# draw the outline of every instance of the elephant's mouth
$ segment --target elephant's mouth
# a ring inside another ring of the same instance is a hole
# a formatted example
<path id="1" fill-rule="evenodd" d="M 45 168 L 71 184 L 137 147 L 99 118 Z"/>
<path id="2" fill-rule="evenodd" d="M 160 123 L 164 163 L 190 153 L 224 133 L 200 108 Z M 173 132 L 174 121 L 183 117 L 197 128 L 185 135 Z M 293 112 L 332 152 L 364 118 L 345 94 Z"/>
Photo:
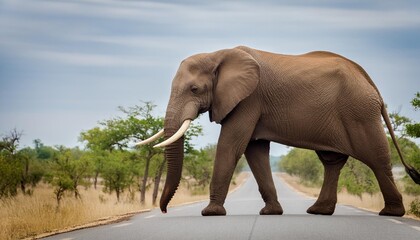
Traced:
<path id="1" fill-rule="evenodd" d="M 204 107 L 199 109 L 198 114 L 199 115 L 203 113 L 208 112 L 211 108 L 209 105 L 208 107 Z"/>

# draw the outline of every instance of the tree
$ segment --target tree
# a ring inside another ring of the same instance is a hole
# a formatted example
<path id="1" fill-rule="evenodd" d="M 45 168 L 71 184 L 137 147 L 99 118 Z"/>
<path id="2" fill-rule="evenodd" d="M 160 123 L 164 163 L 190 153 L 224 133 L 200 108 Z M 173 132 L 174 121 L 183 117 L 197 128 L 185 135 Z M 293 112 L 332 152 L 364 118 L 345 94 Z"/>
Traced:
<path id="1" fill-rule="evenodd" d="M 36 157 L 40 160 L 50 160 L 53 156 L 56 151 L 55 149 L 49 146 L 45 146 L 40 139 L 36 139 L 34 140 L 33 141 L 34 145 L 37 156 Z"/>
<path id="2" fill-rule="evenodd" d="M 413 121 L 407 117 L 403 116 L 400 115 L 399 110 L 398 112 L 394 112 L 390 114 L 389 114 L 392 125 L 394 132 L 399 132 L 400 134 L 399 138 L 403 138 L 407 136 L 409 136 L 415 138 L 419 138 L 420 136 L 420 123 L 413 123 Z M 412 106 L 413 106 L 415 111 L 417 111 L 420 107 L 420 92 L 417 92 L 414 99 L 411 102 Z"/>
<path id="3" fill-rule="evenodd" d="M 405 192 L 412 195 L 420 195 L 420 186 L 414 183 L 410 177 L 406 176 L 405 175 L 404 180 L 405 184 L 404 189 Z M 420 148 L 418 147 L 417 146 L 415 150 L 413 153 L 411 163 L 414 168 L 419 169 L 420 169 Z M 415 159 L 416 161 L 413 160 Z"/>
<path id="4" fill-rule="evenodd" d="M 105 164 L 108 159 L 109 155 L 110 152 L 104 151 L 106 150 L 97 149 L 95 150 L 87 151 L 86 156 L 89 160 L 90 159 L 92 166 L 93 181 L 94 189 L 97 189 L 98 180 L 99 176 L 103 171 L 104 167 Z"/>
<path id="5" fill-rule="evenodd" d="M 399 139 L 406 137 L 407 135 L 405 126 L 408 124 L 409 124 L 413 121 L 407 117 L 400 115 L 400 111 L 397 112 L 393 112 L 389 114 L 389 116 L 391 123 L 393 131 L 398 135 L 399 135 Z"/>
<path id="6" fill-rule="evenodd" d="M 42 165 L 37 158 L 37 155 L 34 149 L 28 147 L 18 151 L 16 155 L 19 162 L 19 166 L 21 174 L 20 177 L 20 187 L 23 194 L 33 194 L 33 189 L 41 180 L 44 174 L 44 169 Z M 32 187 L 32 189 L 28 189 L 28 185 Z"/>
<path id="7" fill-rule="evenodd" d="M 18 162 L 14 161 L 10 154 L 9 154 L 2 152 L 0 154 L 0 199 L 3 198 L 12 197 L 16 195 L 17 193 L 17 187 L 19 183 L 20 173 L 18 170 Z"/>
<path id="8" fill-rule="evenodd" d="M 4 136 L 0 142 L 0 193 L 0 198 L 14 196 L 17 194 L 17 189 L 19 186 L 23 194 L 32 194 L 34 188 L 41 180 L 44 173 L 44 169 L 39 161 L 38 162 L 36 151 L 28 147 L 19 150 L 18 145 L 22 135 L 22 133 L 14 129 L 8 135 Z M 33 188 L 28 189 L 29 185 Z"/>
<path id="9" fill-rule="evenodd" d="M 411 164 L 416 168 L 415 166 L 417 161 L 416 154 L 416 153 L 419 149 L 418 145 L 414 142 L 409 139 L 404 137 L 402 139 L 401 137 L 397 139 L 399 147 L 400 148 L 403 154 L 405 160 Z M 389 137 L 388 136 L 388 141 L 390 145 L 391 155 L 391 162 L 395 165 L 401 165 L 401 161 L 395 146 L 392 141 L 393 140 Z"/>
<path id="10" fill-rule="evenodd" d="M 0 152 L 7 152 L 13 155 L 14 154 L 15 154 L 18 148 L 19 142 L 23 134 L 23 132 L 20 132 L 16 129 L 11 130 L 8 135 L 2 137 L 2 141 L 0 141 Z"/>
<path id="11" fill-rule="evenodd" d="M 163 128 L 163 118 L 153 117 L 152 112 L 155 105 L 149 102 L 145 102 L 142 106 L 137 106 L 126 108 L 120 106 L 119 110 L 126 115 L 123 117 L 117 117 L 99 122 L 100 126 L 81 133 L 80 140 L 86 143 L 86 146 L 93 151 L 96 152 L 106 151 L 111 152 L 115 150 L 124 151 L 128 151 L 133 143 L 152 136 L 158 131 Z M 138 184 L 140 193 L 140 200 L 141 204 L 145 204 L 145 194 L 149 175 L 150 163 L 153 157 L 158 154 L 162 154 L 162 149 L 157 149 L 150 146 L 145 146 L 140 149 L 140 158 L 133 162 L 133 169 L 143 165 L 142 170 L 140 169 L 133 170 L 133 173 L 140 179 Z M 95 166 L 97 166 L 98 174 L 102 164 L 107 164 L 108 159 L 104 160 L 97 156 Z M 142 160 L 145 164 L 139 164 Z M 108 171 L 107 173 L 109 178 L 110 171 Z"/>
<path id="12" fill-rule="evenodd" d="M 152 136 L 161 129 L 163 129 L 163 118 L 153 116 L 153 109 L 157 106 L 149 102 L 145 102 L 143 106 L 137 106 L 126 108 L 120 106 L 118 109 L 126 115 L 124 118 L 120 117 L 104 121 L 104 126 L 112 132 L 114 133 L 118 132 L 119 135 L 114 134 L 115 143 L 121 150 L 122 147 L 127 148 L 130 142 L 137 142 Z M 147 186 L 149 175 L 151 161 L 158 155 L 163 153 L 162 149 L 154 148 L 150 145 L 139 147 L 140 154 L 142 159 L 138 159 L 144 162 L 143 172 L 137 172 L 139 177 L 141 180 L 139 181 L 140 203 L 144 206 Z"/>
<path id="13" fill-rule="evenodd" d="M 408 123 L 406 126 L 406 131 L 409 136 L 416 138 L 420 138 L 420 123 Z M 417 92 L 414 99 L 411 102 L 411 103 L 415 110 L 419 110 L 420 108 L 420 92 Z"/>
<path id="14" fill-rule="evenodd" d="M 123 193 L 126 188 L 132 184 L 132 180 L 130 176 L 130 168 L 131 166 L 130 161 L 130 157 L 131 153 L 124 151 L 114 151 L 111 153 L 107 154 L 107 161 L 104 161 L 102 172 L 102 177 L 104 181 L 104 191 L 110 193 L 115 191 L 117 197 L 117 201 L 119 202 L 121 193 Z"/>
<path id="15" fill-rule="evenodd" d="M 107 151 L 111 152 L 115 150 L 124 151 L 132 151 L 130 146 L 137 142 L 152 136 L 163 128 L 163 118 L 154 116 L 153 109 L 157 106 L 149 102 L 144 102 L 143 105 L 136 105 L 132 107 L 125 108 L 120 106 L 119 110 L 125 115 L 121 117 L 117 117 L 102 121 L 99 124 L 100 126 L 81 133 L 80 140 L 84 142 L 88 148 L 94 151 Z M 163 158 L 163 150 L 159 148 L 153 148 L 152 144 L 137 147 L 138 154 L 138 159 L 133 160 L 131 168 L 134 174 L 138 179 L 138 187 L 140 194 L 140 200 L 141 204 L 145 204 L 145 196 L 149 181 L 150 175 L 154 175 L 154 193 L 158 192 L 160 181 L 165 168 L 166 163 Z M 192 137 L 199 135 L 202 131 L 201 126 L 196 125 L 192 125 L 185 135 L 185 148 L 186 152 L 192 151 L 193 147 L 190 141 Z M 156 199 L 156 194 L 154 194 L 154 199 Z M 98 162 L 101 159 L 96 158 Z M 153 171 L 151 174 L 151 168 Z"/>
<path id="16" fill-rule="evenodd" d="M 10 133 L 2 137 L 2 139 L 0 142 L 0 198 L 11 197 L 17 195 L 17 189 L 19 184 L 21 184 L 22 176 L 22 166 L 18 152 L 18 145 L 22 135 L 22 132 L 18 132 L 15 128 Z"/>
<path id="17" fill-rule="evenodd" d="M 73 192 L 75 198 L 82 198 L 78 190 L 78 186 L 83 185 L 87 186 L 91 183 L 85 179 L 89 174 L 91 170 L 91 162 L 84 154 L 80 149 L 76 148 L 70 149 L 63 146 L 58 146 L 57 149 L 58 150 L 54 157 L 52 162 L 50 162 L 50 167 L 49 172 L 46 176 L 46 181 L 55 187 L 54 191 L 58 207 L 60 206 L 60 202 L 66 191 Z"/>
<path id="18" fill-rule="evenodd" d="M 413 166 L 414 168 L 419 169 L 420 169 L 420 149 L 415 143 L 411 142 L 410 142 L 412 147 L 411 156 L 409 160 L 409 161 Z M 420 186 L 415 184 L 413 181 L 406 176 L 404 179 L 406 184 L 405 185 L 405 191 L 409 194 L 415 195 L 419 195 L 420 193 Z M 409 123 L 404 127 L 406 127 L 406 131 L 409 136 L 415 138 L 420 138 L 420 123 Z M 416 111 L 420 109 L 420 92 L 417 92 L 414 99 L 410 102 Z M 411 203 L 415 205 L 415 202 Z"/>

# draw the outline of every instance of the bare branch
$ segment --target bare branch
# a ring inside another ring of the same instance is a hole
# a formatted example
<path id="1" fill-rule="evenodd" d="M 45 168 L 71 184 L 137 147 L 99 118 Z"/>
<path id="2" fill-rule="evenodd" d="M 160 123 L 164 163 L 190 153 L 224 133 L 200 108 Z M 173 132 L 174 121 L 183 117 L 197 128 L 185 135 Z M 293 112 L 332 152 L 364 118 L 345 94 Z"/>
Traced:
<path id="1" fill-rule="evenodd" d="M 8 135 L 2 137 L 2 141 L 0 143 L 0 151 L 4 150 L 9 152 L 14 155 L 18 147 L 19 142 L 23 134 L 23 131 L 18 131 L 15 127 L 14 129 L 10 131 Z"/>

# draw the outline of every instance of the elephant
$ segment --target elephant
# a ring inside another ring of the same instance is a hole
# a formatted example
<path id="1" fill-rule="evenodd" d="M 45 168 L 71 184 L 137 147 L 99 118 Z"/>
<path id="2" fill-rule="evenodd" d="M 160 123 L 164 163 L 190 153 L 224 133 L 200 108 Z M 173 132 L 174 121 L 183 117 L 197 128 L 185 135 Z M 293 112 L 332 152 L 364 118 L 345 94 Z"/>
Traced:
<path id="1" fill-rule="evenodd" d="M 269 163 L 270 141 L 290 146 L 314 150 L 321 161 L 325 170 L 323 183 L 318 199 L 306 212 L 310 214 L 333 215 L 337 201 L 337 185 L 340 171 L 350 156 L 361 161 L 371 168 L 379 184 L 385 205 L 378 215 L 403 216 L 405 212 L 401 195 L 397 189 L 391 170 L 390 149 L 382 122 L 383 118 L 402 162 L 409 174 L 416 183 L 420 184 L 420 173 L 405 162 L 393 132 L 384 102 L 377 88 L 365 70 L 358 64 L 340 55 L 324 51 L 315 51 L 300 55 L 288 55 L 273 53 L 242 46 L 230 49 L 224 49 L 210 53 L 202 53 L 191 56 L 182 61 L 172 82 L 171 93 L 164 120 L 164 129 L 151 138 L 138 144 L 147 144 L 164 135 L 165 140 L 154 147 L 165 147 L 164 155 L 167 161 L 167 176 L 160 200 L 161 211 L 166 214 L 168 204 L 175 193 L 180 181 L 184 154 L 184 134 L 191 122 L 203 113 L 208 112 L 211 121 L 221 125 L 210 188 L 210 202 L 202 211 L 202 216 L 219 215 L 226 215 L 224 204 L 235 167 L 240 157 L 244 154 L 258 185 L 259 191 L 266 205 L 260 210 L 261 215 L 280 215 L 284 212 L 278 200 Z"/>

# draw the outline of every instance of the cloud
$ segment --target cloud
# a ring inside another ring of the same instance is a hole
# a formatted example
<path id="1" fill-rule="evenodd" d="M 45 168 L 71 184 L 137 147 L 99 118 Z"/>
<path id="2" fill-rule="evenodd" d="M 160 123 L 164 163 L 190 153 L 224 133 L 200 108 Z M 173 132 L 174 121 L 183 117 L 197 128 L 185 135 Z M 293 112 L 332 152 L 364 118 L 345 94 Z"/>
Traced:
<path id="1" fill-rule="evenodd" d="M 35 51 L 31 53 L 31 56 L 42 60 L 69 65 L 78 66 L 85 67 L 83 66 L 100 67 L 145 67 L 162 66 L 162 63 L 160 61 L 147 59 L 139 57 L 134 57 L 126 55 L 115 55 L 95 54 L 77 53 L 54 51 Z"/>
<path id="2" fill-rule="evenodd" d="M 63 109 L 62 102 L 70 109 L 82 108 L 78 102 L 92 100 L 88 107 L 93 111 L 90 121 L 105 118 L 101 114 L 121 104 L 132 104 L 138 99 L 151 100 L 158 104 L 163 115 L 169 93 L 170 80 L 182 58 L 200 52 L 209 52 L 242 44 L 269 51 L 295 54 L 317 49 L 335 51 L 353 59 L 365 67 L 377 84 L 390 106 L 408 105 L 415 80 L 419 73 L 418 66 L 419 41 L 420 15 L 419 5 L 414 1 L 345 1 L 323 0 L 310 2 L 301 0 L 289 1 L 262 0 L 258 1 L 194 1 L 190 0 L 172 1 L 127 1 L 93 0 L 76 1 L 66 0 L 25 0 L 19 1 L 7 0 L 2 2 L 0 12 L 0 57 L 3 73 L 23 73 L 12 79 L 14 84 L 7 88 L 9 99 L 19 99 L 27 105 L 22 111 L 41 109 L 46 112 L 57 107 Z M 1 111 L 6 118 L 1 129 L 19 123 L 18 127 L 30 132 L 34 131 L 30 122 L 26 122 L 29 116 L 14 116 Z M 77 94 L 54 94 L 56 105 L 50 106 L 44 102 L 29 100 L 47 92 L 58 92 L 72 90 Z M 204 117 L 203 122 L 212 140 L 206 141 L 206 137 L 201 138 L 203 144 L 217 141 L 218 130 Z M 87 119 L 65 122 L 73 127 L 72 140 L 79 124 L 86 124 Z M 25 81 L 39 87 L 14 89 L 23 86 Z M 35 117 L 40 124 L 44 120 L 41 114 Z M 85 84 L 82 91 L 73 84 Z M 43 138 L 42 132 L 36 132 L 35 137 Z M 66 138 L 65 130 L 59 134 Z M 75 111 L 74 116 L 84 113 Z M 25 94 L 16 94 L 26 89 Z M 51 133 L 51 142 L 56 141 Z M 103 86 L 100 90 L 94 84 Z M 66 113 L 56 113 L 67 117 Z"/>
<path id="3" fill-rule="evenodd" d="M 82 48 L 88 43 L 100 44 L 106 46 L 130 49 L 128 55 L 155 50 L 176 52 L 180 49 L 204 49 L 214 50 L 219 47 L 231 47 L 237 44 L 244 44 L 256 42 L 278 42 L 278 39 L 287 39 L 291 45 L 302 39 L 321 37 L 327 33 L 336 37 L 342 35 L 351 38 L 355 31 L 405 29 L 418 29 L 420 25 L 420 13 L 418 8 L 407 9 L 403 8 L 344 8 L 337 6 L 336 1 L 324 1 L 319 5 L 308 5 L 288 3 L 279 4 L 265 1 L 256 3 L 250 1 L 242 2 L 224 1 L 201 4 L 192 4 L 188 2 L 164 2 L 92 0 L 83 2 L 63 1 L 25 1 L 21 4 L 8 0 L 5 5 L 19 14 L 15 15 L 5 14 L 0 16 L 0 27 L 5 30 L 0 33 L 2 46 L 14 46 L 14 51 L 35 49 L 39 51 L 46 51 L 44 56 L 36 52 L 37 57 L 47 59 L 51 56 L 58 56 L 61 61 L 84 66 L 91 60 L 98 60 L 99 65 L 108 66 L 112 63 L 118 64 L 113 56 L 102 56 L 109 53 L 108 49 L 101 48 L 101 55 L 95 56 Z M 123 56 L 119 62 L 134 66 L 147 64 L 132 58 Z M 55 51 L 62 52 L 70 45 L 77 45 L 79 49 L 72 49 L 70 53 L 51 53 Z M 90 49 L 97 49 L 96 45 Z M 86 60 L 81 59 L 85 55 Z"/>
<path id="4" fill-rule="evenodd" d="M 217 1 L 205 4 L 196 4 L 177 2 L 170 3 L 146 1 L 112 1 L 108 0 L 98 1 L 90 0 L 81 2 L 59 1 L 27 1 L 19 6 L 11 4 L 18 11 L 40 14 L 60 16 L 67 15 L 74 16 L 132 20 L 140 23 L 165 24 L 176 25 L 181 24 L 185 27 L 205 28 L 217 24 L 224 24 L 233 25 L 238 23 L 246 25 L 247 24 L 258 25 L 270 23 L 308 23 L 312 25 L 326 25 L 330 27 L 356 29 L 414 27 L 420 26 L 420 16 L 418 8 L 363 8 L 340 8 L 335 1 L 328 1 L 324 4 L 303 6 L 290 3 L 264 2 L 257 2 Z"/>

